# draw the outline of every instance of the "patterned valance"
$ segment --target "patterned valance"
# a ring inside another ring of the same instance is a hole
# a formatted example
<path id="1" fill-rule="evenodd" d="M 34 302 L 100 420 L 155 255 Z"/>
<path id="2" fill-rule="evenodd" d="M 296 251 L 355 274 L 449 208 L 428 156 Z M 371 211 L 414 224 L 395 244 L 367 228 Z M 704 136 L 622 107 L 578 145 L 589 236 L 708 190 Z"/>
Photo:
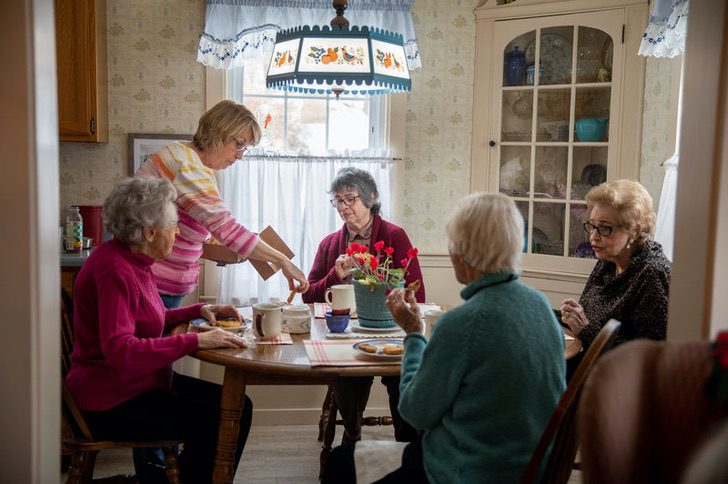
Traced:
<path id="1" fill-rule="evenodd" d="M 246 58 L 271 55 L 277 31 L 303 25 L 329 25 L 330 20 L 336 15 L 330 0 L 207 0 L 205 30 L 199 41 L 197 61 L 214 68 L 227 69 L 242 65 Z M 409 70 L 421 67 L 418 48 L 410 9 L 415 0 L 349 0 L 349 5 L 344 14 L 352 26 L 369 26 L 397 33 L 403 36 Z"/>
<path id="2" fill-rule="evenodd" d="M 654 0 L 654 5 L 646 31 L 643 36 L 640 48 L 638 53 L 644 56 L 673 58 L 684 53 L 688 13 L 688 0 Z"/>

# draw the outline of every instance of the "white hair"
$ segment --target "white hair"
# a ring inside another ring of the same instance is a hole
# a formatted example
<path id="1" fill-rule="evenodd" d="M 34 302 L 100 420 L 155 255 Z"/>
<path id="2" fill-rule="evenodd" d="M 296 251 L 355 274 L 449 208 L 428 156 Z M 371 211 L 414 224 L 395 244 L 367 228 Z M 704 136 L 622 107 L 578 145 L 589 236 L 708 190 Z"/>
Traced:
<path id="1" fill-rule="evenodd" d="M 507 196 L 497 193 L 481 193 L 469 194 L 457 202 L 455 208 L 448 221 L 446 229 L 449 239 L 450 251 L 461 256 L 468 265 L 485 273 L 512 272 L 516 273 L 520 271 L 521 256 L 523 245 L 524 221 L 514 202 Z"/>
<path id="2" fill-rule="evenodd" d="M 126 178 L 115 187 L 105 201 L 103 210 L 104 226 L 107 231 L 121 241 L 130 244 L 138 244 L 143 242 L 143 228 L 146 226 L 162 228 L 177 222 L 178 215 L 174 201 L 176 197 L 176 190 L 167 179 L 151 177 Z"/>

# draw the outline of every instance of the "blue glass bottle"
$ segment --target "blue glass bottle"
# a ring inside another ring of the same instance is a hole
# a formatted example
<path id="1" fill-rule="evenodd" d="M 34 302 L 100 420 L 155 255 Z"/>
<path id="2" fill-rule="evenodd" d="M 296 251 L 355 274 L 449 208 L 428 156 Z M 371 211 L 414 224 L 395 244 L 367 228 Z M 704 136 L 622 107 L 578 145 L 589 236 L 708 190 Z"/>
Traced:
<path id="1" fill-rule="evenodd" d="M 504 61 L 504 68 L 506 85 L 521 85 L 523 84 L 526 72 L 526 63 L 525 52 L 521 51 L 518 46 L 514 46 L 513 50 L 506 53 Z"/>

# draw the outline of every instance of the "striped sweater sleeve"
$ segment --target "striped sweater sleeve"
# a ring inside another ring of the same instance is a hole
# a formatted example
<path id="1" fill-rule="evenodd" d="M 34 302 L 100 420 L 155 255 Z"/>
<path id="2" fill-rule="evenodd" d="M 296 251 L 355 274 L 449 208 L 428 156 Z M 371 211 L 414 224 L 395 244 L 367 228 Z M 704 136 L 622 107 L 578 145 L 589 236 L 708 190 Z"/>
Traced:
<path id="1" fill-rule="evenodd" d="M 156 171 L 155 176 L 161 176 L 171 181 L 176 189 L 178 207 L 206 228 L 219 242 L 242 256 L 247 258 L 257 245 L 258 236 L 236 221 L 220 196 L 214 172 L 203 164 L 195 152 L 180 142 L 168 146 L 151 156 L 148 169 Z M 145 175 L 140 168 L 140 175 Z"/>

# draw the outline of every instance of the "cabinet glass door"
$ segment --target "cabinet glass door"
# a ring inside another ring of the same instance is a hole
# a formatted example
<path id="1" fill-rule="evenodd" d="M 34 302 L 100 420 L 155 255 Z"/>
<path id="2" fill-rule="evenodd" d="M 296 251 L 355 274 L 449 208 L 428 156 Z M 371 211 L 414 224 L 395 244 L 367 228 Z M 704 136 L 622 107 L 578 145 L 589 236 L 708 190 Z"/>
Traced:
<path id="1" fill-rule="evenodd" d="M 608 175 L 610 106 L 612 102 L 611 74 L 614 45 L 612 37 L 606 32 L 596 28 L 578 25 L 553 25 L 533 29 L 512 38 L 502 51 L 503 73 L 500 89 L 500 127 L 498 175 L 498 190 L 514 198 L 525 220 L 524 251 L 529 254 L 581 258 L 594 257 L 582 226 L 586 218 L 585 196 L 588 190 L 606 180 Z"/>

